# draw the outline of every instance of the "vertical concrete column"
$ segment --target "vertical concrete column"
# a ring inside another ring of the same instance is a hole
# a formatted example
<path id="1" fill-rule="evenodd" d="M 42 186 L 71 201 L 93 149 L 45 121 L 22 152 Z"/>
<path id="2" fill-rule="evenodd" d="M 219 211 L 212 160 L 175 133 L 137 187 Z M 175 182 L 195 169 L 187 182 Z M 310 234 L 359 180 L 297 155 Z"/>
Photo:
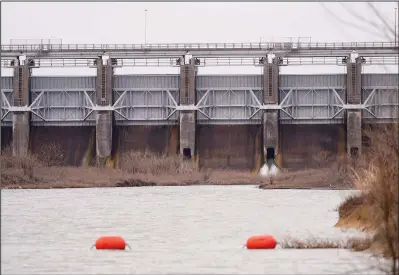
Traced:
<path id="1" fill-rule="evenodd" d="M 279 152 L 279 131 L 278 110 L 265 110 L 263 113 L 263 118 L 262 122 L 263 130 L 263 152 L 266 163 L 270 163 L 272 161 L 277 163 L 277 165 L 281 165 L 280 161 Z M 264 90 L 263 97 L 263 104 L 278 104 L 278 80 L 279 74 L 278 59 L 272 57 L 270 60 L 268 57 L 267 63 L 264 64 L 263 85 Z"/>
<path id="2" fill-rule="evenodd" d="M 23 107 L 28 107 L 30 103 L 29 88 L 30 90 L 30 67 L 26 64 L 21 60 L 15 60 L 15 63 L 13 79 L 13 97 L 14 99 L 13 106 L 17 107 L 13 113 L 12 118 L 13 123 L 12 126 L 13 130 L 12 141 L 12 150 L 13 156 L 26 156 L 28 153 L 29 142 L 30 128 L 30 112 L 27 110 L 23 110 Z"/>
<path id="3" fill-rule="evenodd" d="M 196 146 L 196 142 L 195 138 L 196 134 L 196 110 L 181 110 L 179 119 L 180 125 L 180 154 L 187 158 L 190 158 L 195 155 Z M 180 105 L 185 106 L 196 105 L 196 68 L 194 63 L 194 59 L 185 58 L 185 63 L 180 68 Z"/>
<path id="4" fill-rule="evenodd" d="M 346 114 L 347 124 L 347 153 L 353 156 L 360 156 L 362 151 L 362 111 L 354 108 L 355 109 L 348 109 Z M 347 99 L 346 100 L 348 105 L 356 105 L 361 104 L 361 58 L 356 56 L 355 54 L 351 54 L 350 59 L 347 64 L 347 86 L 346 84 Z"/>
<path id="5" fill-rule="evenodd" d="M 111 157 L 112 143 L 113 114 L 109 109 L 113 103 L 113 93 L 112 89 L 113 85 L 113 70 L 111 60 L 105 56 L 97 60 L 96 92 L 96 103 L 97 107 L 96 118 L 96 146 L 97 166 L 105 166 L 107 159 Z"/>

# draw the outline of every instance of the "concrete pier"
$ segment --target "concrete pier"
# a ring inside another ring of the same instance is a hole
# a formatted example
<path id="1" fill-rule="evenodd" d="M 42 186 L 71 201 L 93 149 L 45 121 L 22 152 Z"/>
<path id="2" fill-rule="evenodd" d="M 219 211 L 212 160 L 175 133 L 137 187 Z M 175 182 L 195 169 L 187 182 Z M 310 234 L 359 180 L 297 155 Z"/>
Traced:
<path id="1" fill-rule="evenodd" d="M 112 94 L 112 90 L 113 70 L 111 60 L 104 57 L 97 59 L 96 93 L 96 103 L 97 107 L 96 120 L 96 146 L 97 166 L 104 166 L 107 159 L 111 156 L 112 144 L 113 113 L 110 109 L 113 103 Z"/>
<path id="2" fill-rule="evenodd" d="M 180 131 L 180 154 L 189 159 L 195 156 L 196 150 L 196 111 L 188 110 L 181 110 L 179 119 Z M 192 59 L 190 60 L 186 60 L 185 64 L 180 66 L 180 105 L 185 106 L 196 105 L 196 68 L 194 64 L 194 60 Z"/>
<path id="3" fill-rule="evenodd" d="M 29 79 L 30 75 L 30 70 L 27 65 L 21 64 L 24 61 L 16 60 L 14 61 L 18 64 L 14 67 L 13 83 L 14 99 L 14 106 L 15 110 L 12 116 L 12 129 L 13 133 L 12 142 L 12 150 L 13 156 L 27 156 L 29 147 L 30 123 L 30 112 L 26 109 L 29 105 L 30 101 L 29 94 L 29 87 L 30 83 Z"/>
<path id="4" fill-rule="evenodd" d="M 278 110 L 265 110 L 263 114 L 262 120 L 263 134 L 263 150 L 264 158 L 265 162 L 272 160 L 276 160 L 277 164 L 280 165 L 279 152 L 279 131 Z M 278 104 L 278 85 L 279 73 L 278 60 L 275 58 L 271 59 L 268 59 L 268 63 L 264 64 L 263 85 L 264 89 L 263 100 L 264 104 Z"/>
<path id="5" fill-rule="evenodd" d="M 360 156 L 362 151 L 362 115 L 361 110 L 348 109 L 346 114 L 347 134 L 347 153 L 353 156 Z M 349 61 L 348 59 L 347 70 L 347 104 L 361 104 L 361 69 L 362 71 L 361 59 L 360 57 L 356 57 L 352 54 Z"/>
<path id="6" fill-rule="evenodd" d="M 347 152 L 352 156 L 359 156 L 361 155 L 362 145 L 362 128 L 361 115 L 361 111 L 348 111 L 347 114 Z"/>

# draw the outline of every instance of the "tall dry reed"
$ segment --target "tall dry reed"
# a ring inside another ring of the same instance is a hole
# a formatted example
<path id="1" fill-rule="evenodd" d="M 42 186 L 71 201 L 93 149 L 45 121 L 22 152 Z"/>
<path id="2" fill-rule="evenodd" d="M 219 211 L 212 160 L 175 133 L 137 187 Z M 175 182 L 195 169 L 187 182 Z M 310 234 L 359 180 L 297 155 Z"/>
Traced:
<path id="1" fill-rule="evenodd" d="M 119 163 L 120 163 L 119 168 L 132 174 L 149 174 L 158 176 L 161 175 L 166 175 L 187 174 L 192 173 L 196 171 L 194 163 L 190 161 L 185 161 L 182 157 L 175 155 L 169 156 L 165 154 L 157 154 L 152 152 L 130 151 L 131 152 L 122 153 Z"/>
<path id="2" fill-rule="evenodd" d="M 361 192 L 360 198 L 349 198 L 339 206 L 339 210 L 341 219 L 343 214 L 348 215 L 348 211 L 355 211 L 362 207 L 367 207 L 367 213 L 363 213 L 369 226 L 374 229 L 373 240 L 370 244 L 371 247 L 377 250 L 387 257 L 392 259 L 392 264 L 389 269 L 389 274 L 399 274 L 398 265 L 399 256 L 398 207 L 399 180 L 398 176 L 399 164 L 399 148 L 398 123 L 391 125 L 379 125 L 365 130 L 365 133 L 369 140 L 369 146 L 363 151 L 369 165 L 364 168 L 356 169 L 352 169 L 355 179 L 354 183 Z"/>

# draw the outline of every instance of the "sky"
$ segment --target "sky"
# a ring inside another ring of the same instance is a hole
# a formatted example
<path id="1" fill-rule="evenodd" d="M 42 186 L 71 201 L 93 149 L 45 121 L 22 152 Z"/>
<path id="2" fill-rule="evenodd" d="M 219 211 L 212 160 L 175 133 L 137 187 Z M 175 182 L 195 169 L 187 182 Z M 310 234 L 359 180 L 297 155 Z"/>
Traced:
<path id="1" fill-rule="evenodd" d="M 340 3 L 335 2 L 323 3 L 314 2 L 298 3 L 236 3 L 225 2 L 221 3 L 149 3 L 103 2 L 81 3 L 77 2 L 63 3 L 19 3 L 3 2 L 1 12 L 1 44 L 9 44 L 11 39 L 53 39 L 64 44 L 103 44 L 144 43 L 146 25 L 147 43 L 251 42 L 279 41 L 292 37 L 303 37 L 303 41 L 319 42 L 360 42 L 393 41 L 393 35 L 387 36 L 381 23 L 366 2 Z M 345 66 L 290 66 L 281 68 L 281 73 L 345 73 Z M 33 70 L 33 75 L 95 75 L 94 69 L 79 68 L 57 69 L 42 68 Z M 201 67 L 198 74 L 261 73 L 261 68 L 241 67 Z M 398 5 L 394 2 L 379 3 L 375 1 L 373 4 L 390 26 L 394 27 L 394 10 Z M 151 68 L 132 68 L 118 69 L 115 73 L 178 73 L 178 68 Z M 381 72 L 397 73 L 397 66 L 364 66 L 364 73 Z M 374 28 L 363 19 L 369 19 L 381 26 Z M 2 69 L 2 75 L 12 75 L 12 69 Z M 147 25 L 145 21 L 145 9 L 147 9 Z M 17 21 L 15 15 L 19 15 Z"/>

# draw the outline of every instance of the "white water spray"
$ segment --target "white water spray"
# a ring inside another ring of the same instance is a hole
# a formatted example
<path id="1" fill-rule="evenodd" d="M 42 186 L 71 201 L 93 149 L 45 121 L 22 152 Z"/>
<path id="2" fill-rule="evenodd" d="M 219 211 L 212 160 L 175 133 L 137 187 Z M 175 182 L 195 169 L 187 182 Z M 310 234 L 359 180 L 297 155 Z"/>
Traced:
<path id="1" fill-rule="evenodd" d="M 259 172 L 259 175 L 266 177 L 267 176 L 273 176 L 277 175 L 280 171 L 280 170 L 275 164 L 273 160 L 271 161 L 269 161 L 262 166 Z"/>

